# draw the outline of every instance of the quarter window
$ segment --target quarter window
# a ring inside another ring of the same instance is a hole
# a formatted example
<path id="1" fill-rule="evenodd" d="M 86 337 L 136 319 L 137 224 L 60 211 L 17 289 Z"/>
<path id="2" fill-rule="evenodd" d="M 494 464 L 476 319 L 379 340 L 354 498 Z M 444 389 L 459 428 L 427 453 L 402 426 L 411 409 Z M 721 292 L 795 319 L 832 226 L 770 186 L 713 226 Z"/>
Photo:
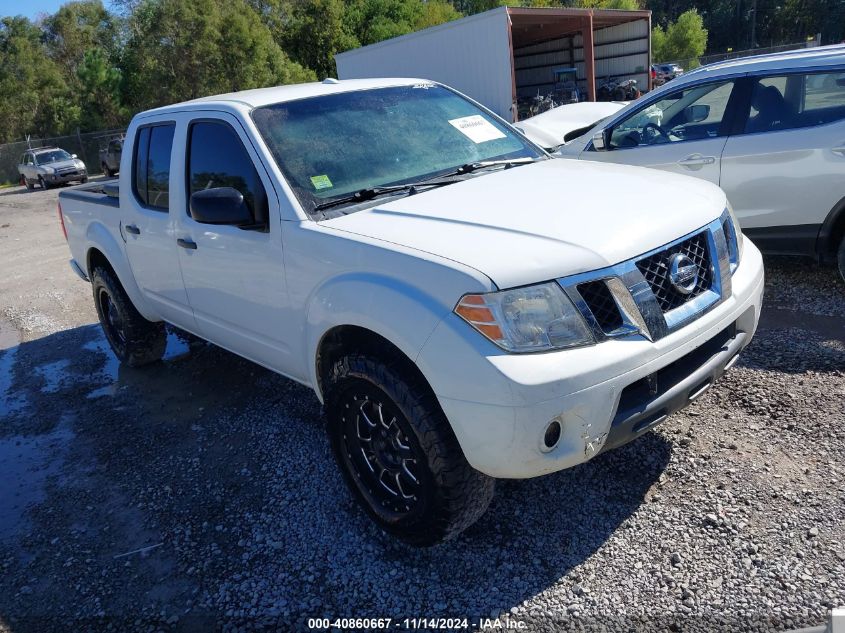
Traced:
<path id="1" fill-rule="evenodd" d="M 212 121 L 200 121 L 191 125 L 189 135 L 188 182 L 189 196 L 198 191 L 214 188 L 232 187 L 241 193 L 256 222 L 267 222 L 267 195 L 249 154 L 234 129 L 224 122 Z"/>
<path id="2" fill-rule="evenodd" d="M 166 124 L 141 128 L 138 132 L 135 145 L 133 188 L 136 196 L 145 206 L 166 212 L 169 208 L 169 185 L 170 167 L 173 139 L 175 128 L 175 124 Z"/>
<path id="3" fill-rule="evenodd" d="M 734 81 L 693 86 L 683 90 L 676 91 L 638 111 L 614 127 L 611 133 L 610 146 L 614 148 L 624 148 L 705 139 L 720 136 L 725 133 L 722 125 L 733 88 Z"/>
<path id="4" fill-rule="evenodd" d="M 755 80 L 752 88 L 750 110 L 745 129 L 746 133 L 766 132 L 801 128 L 829 123 L 845 119 L 845 71 L 826 73 L 797 74 L 759 78 Z"/>

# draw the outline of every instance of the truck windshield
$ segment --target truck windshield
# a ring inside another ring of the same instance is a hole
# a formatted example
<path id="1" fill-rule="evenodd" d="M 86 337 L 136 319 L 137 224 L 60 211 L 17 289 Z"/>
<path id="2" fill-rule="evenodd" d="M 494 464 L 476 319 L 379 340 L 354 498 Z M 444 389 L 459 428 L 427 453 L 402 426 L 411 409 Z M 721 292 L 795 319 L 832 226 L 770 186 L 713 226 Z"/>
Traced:
<path id="1" fill-rule="evenodd" d="M 346 92 L 265 106 L 255 109 L 252 116 L 272 155 L 305 209 L 310 213 L 317 206 L 362 190 L 418 182 L 451 172 L 460 166 L 491 160 L 542 157 L 542 153 L 493 117 L 453 91 L 435 84 L 422 84 Z"/>
<path id="2" fill-rule="evenodd" d="M 36 163 L 39 165 L 43 165 L 55 162 L 70 160 L 72 158 L 70 154 L 63 150 L 55 150 L 46 152 L 35 154 Z"/>

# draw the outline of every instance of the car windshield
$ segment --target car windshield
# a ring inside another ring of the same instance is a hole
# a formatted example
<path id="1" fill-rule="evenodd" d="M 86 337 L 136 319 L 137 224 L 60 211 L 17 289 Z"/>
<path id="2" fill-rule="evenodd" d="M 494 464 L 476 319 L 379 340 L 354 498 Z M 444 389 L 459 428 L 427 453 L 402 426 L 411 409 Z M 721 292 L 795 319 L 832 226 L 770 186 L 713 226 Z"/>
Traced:
<path id="1" fill-rule="evenodd" d="M 60 149 L 39 153 L 35 155 L 36 163 L 39 165 L 43 165 L 56 162 L 70 160 L 72 159 L 71 155 L 63 150 Z"/>
<path id="2" fill-rule="evenodd" d="M 307 211 L 312 212 L 316 206 L 361 190 L 411 183 L 434 178 L 468 164 L 501 159 L 533 159 L 543 156 L 542 152 L 483 110 L 451 90 L 435 84 L 423 84 L 354 91 L 309 98 L 257 108 L 251 115 L 279 167 Z"/>

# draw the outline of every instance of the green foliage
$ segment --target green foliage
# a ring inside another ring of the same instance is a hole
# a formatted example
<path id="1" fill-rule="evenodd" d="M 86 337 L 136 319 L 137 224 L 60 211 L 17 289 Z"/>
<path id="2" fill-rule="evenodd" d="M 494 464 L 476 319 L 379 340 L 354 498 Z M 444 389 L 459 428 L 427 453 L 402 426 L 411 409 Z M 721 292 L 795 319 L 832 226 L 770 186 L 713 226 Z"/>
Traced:
<path id="1" fill-rule="evenodd" d="M 86 130 L 93 130 L 119 127 L 128 117 L 127 109 L 122 105 L 121 92 L 121 71 L 111 64 L 105 51 L 101 48 L 92 48 L 85 52 L 76 74 L 79 82 L 79 99 L 82 106 L 79 125 Z"/>
<path id="2" fill-rule="evenodd" d="M 675 22 L 669 22 L 665 29 L 659 25 L 655 26 L 652 33 L 652 58 L 657 61 L 679 61 L 691 68 L 698 65 L 698 58 L 704 53 L 707 43 L 708 32 L 704 25 L 702 17 L 694 8 L 681 14 Z"/>
<path id="3" fill-rule="evenodd" d="M 123 53 L 125 99 L 133 109 L 138 110 L 209 95 L 280 84 L 311 80 L 314 74 L 288 58 L 273 38 L 268 27 L 261 22 L 257 13 L 243 0 L 146 0 L 137 6 L 130 19 L 130 36 Z"/>

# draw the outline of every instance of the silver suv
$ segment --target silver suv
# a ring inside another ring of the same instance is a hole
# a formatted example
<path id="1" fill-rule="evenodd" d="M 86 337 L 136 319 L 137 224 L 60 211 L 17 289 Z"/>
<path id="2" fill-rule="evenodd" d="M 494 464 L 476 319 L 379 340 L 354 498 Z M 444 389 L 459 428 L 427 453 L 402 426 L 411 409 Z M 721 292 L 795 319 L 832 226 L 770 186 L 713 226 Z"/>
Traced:
<path id="1" fill-rule="evenodd" d="M 32 189 L 36 183 L 44 189 L 60 184 L 75 181 L 85 183 L 88 179 L 88 173 L 84 162 L 79 159 L 76 154 L 71 154 L 60 148 L 51 147 L 28 150 L 21 156 L 18 169 L 22 181 L 27 189 Z"/>

